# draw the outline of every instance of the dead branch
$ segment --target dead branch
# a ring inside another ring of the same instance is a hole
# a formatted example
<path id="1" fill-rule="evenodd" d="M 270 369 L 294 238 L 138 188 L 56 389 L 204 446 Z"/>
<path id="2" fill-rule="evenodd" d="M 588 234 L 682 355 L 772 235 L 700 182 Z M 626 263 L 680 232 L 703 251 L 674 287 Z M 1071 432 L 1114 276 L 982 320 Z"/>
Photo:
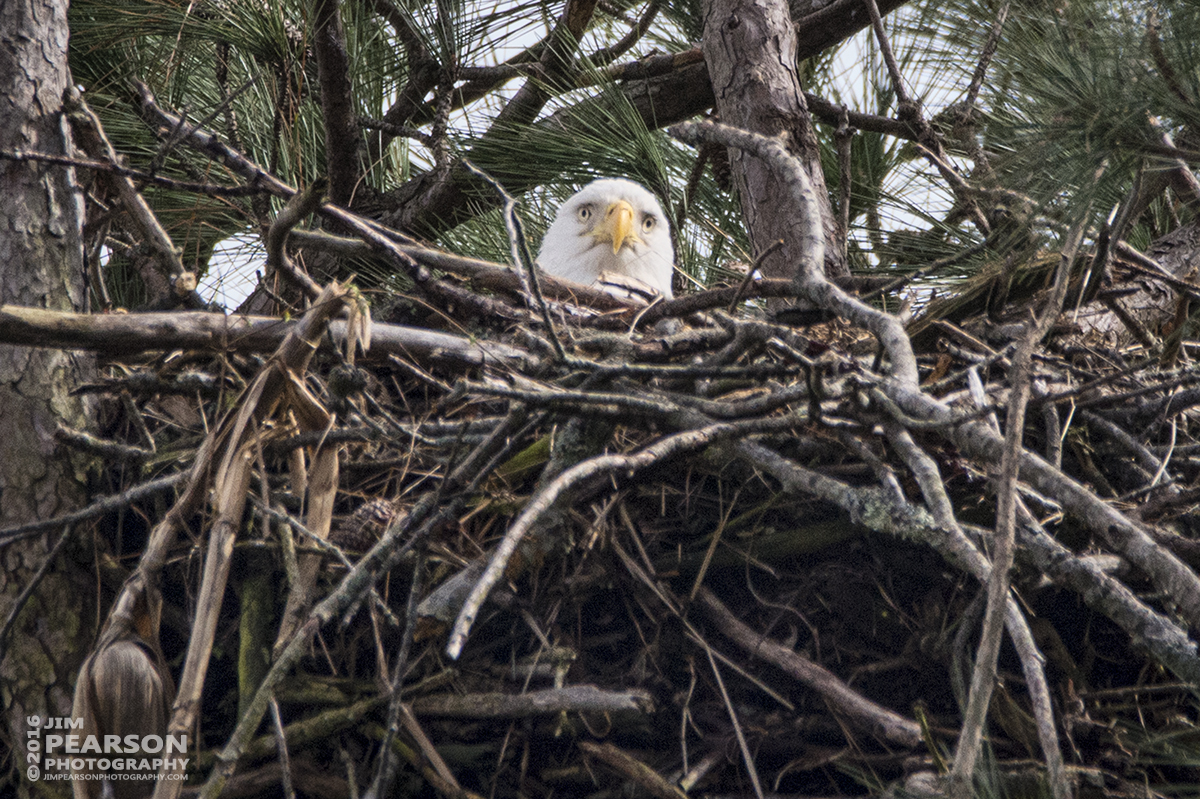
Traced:
<path id="1" fill-rule="evenodd" d="M 854 725 L 897 744 L 910 747 L 917 747 L 923 742 L 920 727 L 914 722 L 861 696 L 826 669 L 812 662 L 790 649 L 763 637 L 740 620 L 707 588 L 701 588 L 696 597 L 718 624 L 721 631 L 749 653 L 766 659 L 785 671 L 798 681 L 819 693 L 835 712 Z"/>
<path id="2" fill-rule="evenodd" d="M 651 795 L 660 799 L 683 799 L 686 795 L 680 788 L 669 783 L 647 765 L 610 743 L 600 744 L 584 741 L 579 748 L 617 771 Z"/>
<path id="3" fill-rule="evenodd" d="M 281 345 L 297 324 L 271 317 L 216 314 L 196 311 L 173 313 L 110 314 L 98 315 L 53 311 L 0 304 L 0 343 L 89 350 L 116 357 L 151 351 L 191 349 L 225 352 L 268 352 Z M 476 367 L 489 363 L 508 364 L 523 362 L 531 356 L 519 349 L 500 342 L 472 342 L 466 338 L 421 328 L 379 324 L 372 328 L 373 355 L 376 359 L 394 355 L 442 364 Z M 346 329 L 344 320 L 332 320 L 329 330 L 339 346 L 344 346 Z"/>
<path id="4" fill-rule="evenodd" d="M 468 718 L 519 718 L 564 712 L 600 712 L 604 713 L 625 712 L 646 713 L 654 706 L 650 695 L 644 691 L 608 692 L 591 685 L 576 685 L 558 689 L 549 689 L 518 695 L 495 694 L 451 695 L 425 697 L 412 702 L 413 713 L 418 716 Z"/>

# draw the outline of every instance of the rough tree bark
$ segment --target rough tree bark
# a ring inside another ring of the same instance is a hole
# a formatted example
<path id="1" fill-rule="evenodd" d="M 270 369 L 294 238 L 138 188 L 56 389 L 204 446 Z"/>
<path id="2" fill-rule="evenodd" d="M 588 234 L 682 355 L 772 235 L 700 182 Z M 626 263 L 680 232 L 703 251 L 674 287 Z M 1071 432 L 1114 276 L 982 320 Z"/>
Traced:
<path id="1" fill-rule="evenodd" d="M 348 206 L 360 176 L 359 161 L 359 144 L 361 140 L 355 118 L 349 60 L 345 45 L 345 33 L 340 16 L 338 0 L 321 0 L 314 8 L 316 30 L 314 45 L 321 88 L 321 103 L 325 126 L 325 140 L 330 182 L 329 191 L 330 201 L 337 205 Z"/>
<path id="2" fill-rule="evenodd" d="M 721 122 L 766 136 L 789 135 L 788 147 L 804 163 L 821 206 L 823 232 L 826 240 L 825 271 L 830 278 L 849 275 L 821 166 L 818 143 L 797 72 L 797 39 L 785 0 L 711 0 L 706 4 L 703 49 Z M 793 277 L 799 257 L 801 210 L 795 207 L 784 184 L 762 160 L 730 148 L 730 161 L 756 258 L 781 239 L 784 246 L 764 260 L 760 268 L 766 277 Z"/>
<path id="3" fill-rule="evenodd" d="M 0 346 L 0 527 L 55 516 L 82 504 L 85 493 L 75 466 L 55 448 L 54 431 L 59 420 L 76 427 L 86 427 L 89 405 L 68 393 L 91 368 L 89 357 L 56 350 Z M 30 599 L 6 641 L 0 643 L 0 696 L 4 711 L 3 738 L 13 756 L 0 783 L 12 780 L 24 796 L 59 796 L 67 786 L 62 783 L 30 782 L 25 778 L 25 746 L 28 715 L 70 716 L 73 679 L 84 654 L 90 630 L 83 622 L 84 591 L 79 579 L 59 558 Z M 0 168 L 0 302 L 60 310 L 79 309 L 84 299 L 81 199 L 71 173 L 61 167 L 3 161 Z M 63 91 L 71 84 L 67 63 L 67 0 L 6 0 L 0 9 L 0 149 L 70 154 L 69 132 L 61 112 Z M 45 536 L 9 544 L 0 551 L 0 620 L 7 617 L 16 597 L 47 557 L 49 547 L 63 532 L 55 529 Z"/>

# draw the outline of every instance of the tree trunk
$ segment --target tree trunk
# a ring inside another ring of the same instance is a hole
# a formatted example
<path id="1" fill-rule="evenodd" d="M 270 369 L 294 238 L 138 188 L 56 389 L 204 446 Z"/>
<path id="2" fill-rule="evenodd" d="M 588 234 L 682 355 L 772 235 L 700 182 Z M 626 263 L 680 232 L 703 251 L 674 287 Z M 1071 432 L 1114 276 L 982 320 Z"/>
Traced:
<path id="1" fill-rule="evenodd" d="M 54 433 L 58 420 L 82 428 L 91 411 L 87 402 L 68 395 L 92 366 L 90 358 L 61 351 L 0 346 L 0 527 L 51 517 L 79 506 L 86 495 L 75 466 L 56 447 Z M 14 755 L 13 766 L 23 774 L 0 776 L 0 784 L 18 781 L 21 795 L 64 795 L 66 782 L 29 782 L 25 756 L 29 716 L 70 716 L 73 682 L 90 637 L 83 618 L 85 591 L 78 576 L 59 560 L 32 595 L 6 641 L 0 643 L 0 679 L 5 717 L 0 733 Z M 60 310 L 78 309 L 83 303 L 83 254 L 81 236 L 81 199 L 71 171 L 58 166 L 0 160 L 0 302 Z M 69 132 L 62 114 L 62 96 L 70 81 L 67 63 L 67 0 L 6 0 L 0 11 L 0 151 L 29 150 L 70 155 Z M 12 543 L 0 550 L 0 619 L 7 618 L 15 599 L 47 557 L 49 547 L 62 533 L 57 529 L 43 536 Z"/>
<path id="2" fill-rule="evenodd" d="M 708 0 L 702 46 L 715 95 L 716 108 L 723 123 L 767 136 L 789 135 L 788 148 L 801 159 L 808 172 L 822 210 L 822 226 L 826 240 L 825 271 L 830 278 L 849 275 L 821 166 L 818 142 L 797 73 L 797 39 L 785 0 Z M 766 277 L 792 278 L 799 259 L 796 249 L 802 240 L 799 223 L 801 212 L 778 177 L 761 160 L 732 149 L 730 159 L 746 223 L 757 257 L 780 239 L 784 247 L 766 258 L 759 268 Z"/>

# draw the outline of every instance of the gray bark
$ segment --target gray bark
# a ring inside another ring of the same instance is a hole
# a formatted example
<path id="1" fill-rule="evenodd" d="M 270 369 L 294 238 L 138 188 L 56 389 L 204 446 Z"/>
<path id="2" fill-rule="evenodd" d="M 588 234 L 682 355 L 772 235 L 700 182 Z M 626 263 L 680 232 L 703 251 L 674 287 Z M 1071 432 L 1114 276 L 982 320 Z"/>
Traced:
<path id="1" fill-rule="evenodd" d="M 797 39 L 785 0 L 707 0 L 703 45 L 720 119 L 724 124 L 769 136 L 788 135 L 787 148 L 800 159 L 808 173 L 821 208 L 821 224 L 826 243 L 824 268 L 829 278 L 849 275 L 820 163 L 819 147 L 797 72 Z M 778 174 L 760 159 L 731 147 L 729 157 L 756 257 L 765 251 L 776 241 L 783 240 L 783 248 L 766 258 L 759 268 L 768 277 L 792 278 L 803 256 L 802 214 Z"/>
<path id="2" fill-rule="evenodd" d="M 53 434 L 58 419 L 78 428 L 86 426 L 89 407 L 67 393 L 89 369 L 90 359 L 61 351 L 0 346 L 0 527 L 53 516 L 81 505 L 85 494 L 75 465 L 56 450 Z M 77 309 L 83 301 L 83 260 L 80 201 L 72 174 L 64 167 L 2 161 L 0 169 L 0 302 L 63 310 Z M 18 790 L 24 796 L 61 796 L 68 786 L 61 782 L 30 782 L 27 778 L 25 748 L 28 716 L 70 716 L 73 680 L 89 638 L 83 624 L 84 589 L 60 561 L 45 577 L 0 650 L 0 680 L 5 718 L 0 733 L 16 756 L 12 765 L 20 771 Z M 69 132 L 61 112 L 61 98 L 70 81 L 67 65 L 67 0 L 8 0 L 0 4 L 0 149 L 70 154 Z M 7 617 L 15 598 L 46 557 L 49 543 L 62 534 L 57 529 L 42 537 L 16 542 L 0 550 L 0 619 Z"/>

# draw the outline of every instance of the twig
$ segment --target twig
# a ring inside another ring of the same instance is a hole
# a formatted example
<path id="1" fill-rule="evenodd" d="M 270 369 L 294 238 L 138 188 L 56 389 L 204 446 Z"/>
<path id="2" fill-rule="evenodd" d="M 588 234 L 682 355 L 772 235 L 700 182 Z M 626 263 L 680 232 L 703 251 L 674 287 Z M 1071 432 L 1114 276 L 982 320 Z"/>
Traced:
<path id="1" fill-rule="evenodd" d="M 953 426 L 974 419 L 986 416 L 994 412 L 992 407 L 986 404 L 973 410 L 962 412 L 956 412 L 953 417 L 946 419 L 933 419 L 927 420 L 914 417 L 908 414 L 881 388 L 877 386 L 872 386 L 869 391 L 871 398 L 883 408 L 891 418 L 905 428 L 916 430 L 934 430 Z"/>
<path id="2" fill-rule="evenodd" d="M 1182 616 L 1192 624 L 1200 625 L 1200 578 L 1176 556 L 1154 542 L 1141 526 L 1098 497 L 1090 490 L 1032 453 L 1023 452 L 1021 469 L 1026 481 L 1039 491 L 1060 503 L 1065 511 L 1075 514 L 1082 523 L 1151 577 L 1157 585 L 1170 592 Z M 941 428 L 941 433 L 969 457 L 997 463 L 1001 456 L 1003 443 L 999 436 L 986 425 L 978 422 L 968 422 L 955 426 Z M 910 415 L 927 419 L 950 419 L 954 411 L 922 393 L 891 384 L 886 386 L 887 393 Z"/>
<path id="3" fill-rule="evenodd" d="M 411 717 L 411 713 L 403 701 L 401 689 L 409 663 L 409 653 L 417 623 L 417 610 L 422 592 L 425 559 L 423 550 L 419 550 L 412 571 L 412 580 L 407 602 L 406 621 L 390 684 L 390 696 L 386 730 L 381 747 L 375 776 L 363 799 L 375 799 L 388 796 L 395 778 L 397 765 L 392 749 L 392 744 L 399 732 L 402 720 Z M 433 762 L 440 765 L 439 772 L 445 781 L 457 788 L 457 782 L 438 755 Z"/>
<path id="4" fill-rule="evenodd" d="M 589 741 L 580 741 L 579 748 L 585 753 L 604 763 L 656 799 L 686 799 L 686 795 L 679 787 L 668 782 L 648 765 L 623 751 L 611 743 L 596 743 Z"/>
<path id="5" fill-rule="evenodd" d="M 1045 443 L 1045 459 L 1056 468 L 1061 468 L 1062 460 L 1062 448 L 1064 433 L 1057 406 L 1052 403 L 1045 403 L 1042 407 L 1042 415 Z M 1036 398 L 1047 394 L 1047 388 L 1043 382 L 1037 380 L 1033 387 L 1033 396 Z"/>
<path id="6" fill-rule="evenodd" d="M 653 565 L 640 543 L 637 530 L 623 515 L 630 540 L 636 545 L 647 569 L 640 567 L 615 539 L 611 541 L 613 549 L 631 575 L 641 582 L 683 625 L 689 639 L 720 662 L 756 687 L 790 713 L 795 712 L 796 707 L 777 691 L 756 677 L 734 659 L 723 654 L 710 644 L 682 610 L 682 602 L 660 581 L 654 578 Z"/>
<path id="7" fill-rule="evenodd" d="M 981 232 L 986 235 L 990 230 L 990 225 L 961 176 L 947 163 L 943 147 L 922 113 L 920 103 L 911 98 L 893 53 L 875 0 L 864 0 L 876 38 L 898 100 L 897 117 L 917 131 L 916 141 L 918 148 L 930 161 L 949 184 L 957 199 L 969 208 L 972 219 Z"/>
<path id="8" fill-rule="evenodd" d="M 1200 659 L 1197 655 L 1198 646 L 1176 622 L 1149 607 L 1126 586 L 1099 568 L 1092 559 L 1078 556 L 1056 540 L 1035 520 L 1023 514 L 1017 531 L 1023 554 L 1031 559 L 1034 565 L 1056 583 L 1076 591 L 1090 608 L 1110 619 L 1128 635 L 1132 641 L 1137 642 L 1177 677 L 1193 685 L 1200 681 Z"/>
<path id="9" fill-rule="evenodd" d="M 277 702 L 273 696 L 270 701 L 270 707 L 280 762 L 281 785 L 285 799 L 295 799 L 295 793 L 292 782 L 290 758 L 286 738 Z"/>
<path id="10" fill-rule="evenodd" d="M 891 80 L 899 105 L 903 106 L 914 104 L 909 95 L 882 23 L 882 18 L 875 0 L 864 0 L 878 44 Z"/>
<path id="11" fill-rule="evenodd" d="M 120 391 L 120 399 L 127 419 L 136 432 L 147 450 L 152 454 L 157 453 L 157 446 L 152 435 L 149 430 L 144 417 L 128 391 Z"/>
<path id="12" fill-rule="evenodd" d="M 928 265 L 908 274 L 904 275 L 877 288 L 873 288 L 862 296 L 868 298 L 885 295 L 938 270 L 956 263 L 985 251 L 987 247 L 987 242 L 980 242 L 956 253 L 936 260 Z"/>
<path id="13" fill-rule="evenodd" d="M 144 463 L 154 455 L 153 450 L 99 438 L 84 431 L 73 429 L 60 422 L 55 429 L 55 438 L 77 450 L 112 460 L 128 462 L 134 464 Z"/>
<path id="14" fill-rule="evenodd" d="M 40 520 L 0 530 L 0 546 L 38 534 L 44 530 L 67 525 L 73 525 L 102 516 L 116 510 L 124 508 L 145 498 L 170 490 L 189 477 L 188 469 L 180 472 L 133 486 L 117 494 L 103 497 L 77 511 L 50 519 Z"/>
<path id="15" fill-rule="evenodd" d="M 1151 475 L 1157 473 L 1161 475 L 1166 465 L 1165 460 L 1161 461 L 1144 445 L 1118 425 L 1094 412 L 1086 409 L 1080 409 L 1080 417 L 1089 424 L 1093 425 L 1131 454 L 1146 473 Z"/>
<path id="16" fill-rule="evenodd" d="M 267 410 L 276 411 L 284 398 L 300 417 L 314 415 L 304 401 L 314 402 L 293 377 L 305 372 L 332 317 L 344 306 L 348 292 L 334 282 L 323 293 L 278 348 L 218 426 L 204 439 L 186 492 L 151 535 L 151 540 L 133 576 L 114 605 L 110 620 L 119 612 L 130 613 L 137 594 L 157 579 L 168 543 L 206 497 L 210 484 L 217 489 L 213 497 L 214 517 L 209 533 L 205 565 L 182 672 L 168 730 L 168 734 L 186 734 L 194 722 L 209 662 L 235 541 L 247 500 L 254 443 Z M 154 788 L 154 799 L 174 799 L 184 786 L 178 780 L 160 779 Z M 259 720 L 265 711 L 268 698 L 274 695 L 273 690 L 262 696 Z"/>
<path id="17" fill-rule="evenodd" d="M 540 313 L 547 334 L 559 360 L 565 359 L 565 353 L 554 326 L 540 287 L 539 278 L 519 219 L 516 212 L 516 201 L 499 182 L 477 167 L 469 160 L 464 159 L 462 165 L 488 183 L 503 199 L 503 211 L 515 268 L 522 279 L 531 307 Z"/>
<path id="18" fill-rule="evenodd" d="M 1010 8 L 1010 2 L 1006 1 L 999 10 L 994 21 L 982 50 L 966 94 L 965 102 L 969 112 L 973 112 L 978 96 L 991 61 L 998 47 L 1000 36 Z"/>
<path id="19" fill-rule="evenodd" d="M 986 581 L 991 568 L 986 558 L 957 527 L 947 529 L 936 523 L 924 509 L 897 500 L 893 495 L 880 489 L 864 489 L 850 490 L 838 481 L 804 468 L 756 442 L 740 441 L 733 445 L 742 457 L 780 482 L 784 492 L 820 497 L 846 510 L 852 521 L 869 517 L 873 529 L 924 541 L 949 560 L 981 581 Z M 1006 604 L 1006 625 L 1020 652 L 1024 653 L 1022 663 L 1031 693 L 1039 707 L 1047 707 L 1048 693 L 1031 632 L 1015 601 L 1010 598 Z M 1046 751 L 1047 759 L 1054 758 L 1053 752 Z M 986 427 L 977 422 L 974 427 Z M 1039 724 L 1039 734 L 1044 733 Z"/>
<path id="20" fill-rule="evenodd" d="M 888 423 L 884 428 L 890 443 L 895 448 L 918 483 L 927 507 L 943 530 L 956 536 L 962 536 L 962 531 L 948 496 L 936 462 L 916 444 L 907 430 L 894 423 Z"/>
<path id="21" fill-rule="evenodd" d="M 395 125 L 384 120 L 367 117 L 358 117 L 358 124 L 365 128 L 379 130 L 396 137 L 413 139 L 428 147 L 433 147 L 433 137 L 417 128 L 405 125 Z"/>
<path id="22" fill-rule="evenodd" d="M 280 532 L 286 572 L 289 584 L 294 584 L 298 579 L 298 568 L 294 540 L 290 534 L 293 530 L 299 532 L 312 544 L 325 553 L 332 555 L 343 566 L 348 569 L 353 568 L 353 564 L 340 547 L 321 537 L 292 515 L 269 506 L 261 499 L 248 494 L 248 499 L 255 511 L 268 519 L 281 523 L 282 527 Z M 398 621 L 387 604 L 373 587 L 369 593 L 377 609 L 382 612 L 389 622 L 398 626 Z M 319 436 L 320 431 L 314 431 Z"/>
<path id="23" fill-rule="evenodd" d="M 707 655 L 722 702 L 730 718 L 732 728 L 740 749 L 745 767 L 750 779 L 755 795 L 759 799 L 765 799 L 762 788 L 757 772 L 757 768 L 746 741 L 739 718 L 724 684 L 720 671 L 711 651 L 706 650 Z"/>
<path id="24" fill-rule="evenodd" d="M 67 522 L 63 528 L 61 535 L 46 555 L 36 572 L 13 601 L 3 624 L 0 628 L 0 664 L 4 661 L 8 649 L 7 642 L 8 635 L 25 605 L 45 576 L 48 572 L 51 565 L 65 545 L 74 529 L 74 522 Z"/>
<path id="25" fill-rule="evenodd" d="M 1173 418 L 1171 421 L 1171 432 L 1166 451 L 1161 464 L 1155 473 L 1150 483 L 1150 487 L 1154 487 L 1158 485 L 1165 472 L 1173 454 L 1176 442 L 1177 430 L 1177 419 Z"/>
<path id="26" fill-rule="evenodd" d="M 759 268 L 766 259 L 784 246 L 783 239 L 777 239 L 753 260 L 748 268 L 746 276 L 739 285 L 736 293 L 726 309 L 728 313 L 733 313 L 748 289 L 755 281 Z"/>
<path id="27" fill-rule="evenodd" d="M 408 539 L 401 543 L 402 534 L 407 528 L 395 524 L 343 579 L 338 588 L 312 609 L 304 623 L 299 627 L 278 656 L 260 685 L 229 740 L 218 755 L 218 762 L 201 790 L 201 799 L 216 799 L 235 767 L 239 757 L 262 720 L 269 700 L 294 665 L 305 653 L 313 637 L 322 624 L 335 618 L 360 599 L 373 585 L 378 576 L 393 567 L 414 545 L 418 538 L 428 534 L 434 521 L 442 516 L 437 515 L 427 520 Z"/>
<path id="28" fill-rule="evenodd" d="M 1122 261 L 1123 267 L 1142 275 L 1161 282 L 1193 300 L 1200 300 L 1200 286 L 1188 281 L 1178 278 L 1155 261 L 1141 254 L 1123 241 L 1117 241 L 1115 248 L 1119 254 L 1138 262 Z M 1151 264 L 1153 268 L 1147 268 L 1147 264 Z"/>
<path id="29" fill-rule="evenodd" d="M 626 34 L 618 41 L 611 46 L 595 51 L 588 59 L 595 68 L 606 67 L 631 48 L 645 35 L 663 4 L 663 0 L 650 0 L 642 15 Z"/>
<path id="30" fill-rule="evenodd" d="M 1146 36 L 1148 47 L 1152 55 L 1154 62 L 1170 92 L 1179 100 L 1186 105 L 1191 105 L 1192 101 L 1184 90 L 1174 67 L 1163 51 L 1159 34 L 1161 26 L 1157 9 L 1152 6 L 1147 9 L 1146 26 Z"/>
<path id="31" fill-rule="evenodd" d="M 172 190 L 218 197 L 244 197 L 270 193 L 269 189 L 255 185 L 236 186 L 182 181 L 105 161 L 64 156 L 50 153 L 22 150 L 8 151 L 0 149 L 0 160 L 7 160 L 17 162 L 38 162 L 94 171 L 132 179 L 145 184 L 149 184 Z"/>
<path id="32" fill-rule="evenodd" d="M 180 275 L 185 271 L 181 258 L 181 251 L 177 249 L 147 203 L 127 176 L 112 174 L 111 179 L 126 210 L 144 239 L 157 254 L 161 270 L 166 275 Z M 77 89 L 69 89 L 64 98 L 64 106 L 75 130 L 90 155 L 103 157 L 115 164 L 119 158 L 104 132 L 98 117 L 90 109 Z"/>

